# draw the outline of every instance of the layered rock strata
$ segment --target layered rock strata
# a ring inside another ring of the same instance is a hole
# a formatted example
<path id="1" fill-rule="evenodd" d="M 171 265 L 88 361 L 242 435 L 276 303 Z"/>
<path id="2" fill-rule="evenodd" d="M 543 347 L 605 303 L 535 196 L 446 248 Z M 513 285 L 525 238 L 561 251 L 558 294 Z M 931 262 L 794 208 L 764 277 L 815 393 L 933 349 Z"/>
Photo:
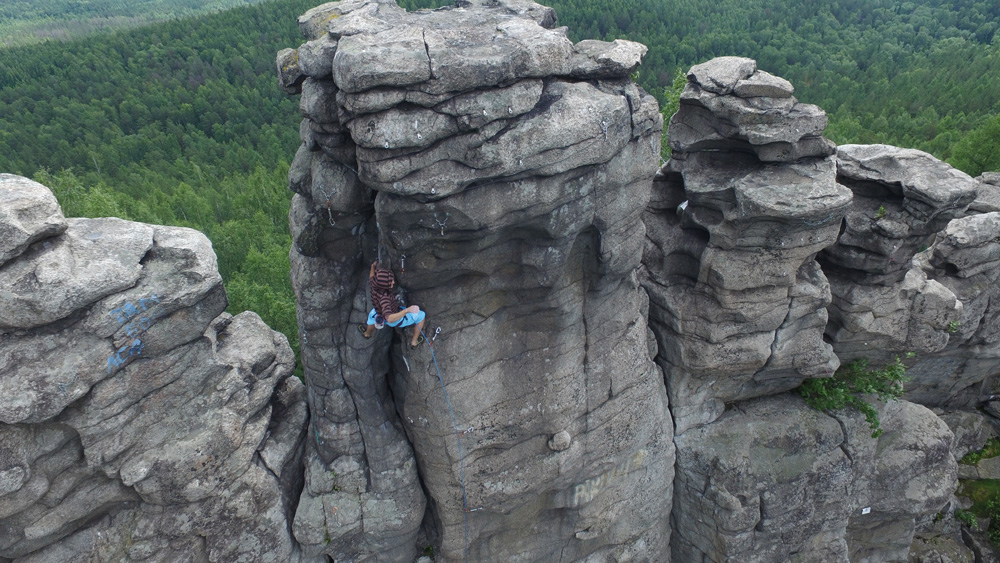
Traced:
<path id="1" fill-rule="evenodd" d="M 884 292 L 902 292 L 894 283 L 907 276 L 909 307 L 897 318 L 915 328 L 909 337 L 946 331 L 950 317 L 940 312 L 962 310 L 918 269 L 873 260 L 870 275 L 836 277 L 835 256 L 848 263 L 858 255 L 851 244 L 880 246 L 872 231 L 855 235 L 857 209 L 866 201 L 858 186 L 871 188 L 872 182 L 843 183 L 853 166 L 848 156 L 881 151 L 880 147 L 835 148 L 820 136 L 826 118 L 818 108 L 796 102 L 788 83 L 757 70 L 752 60 L 726 57 L 693 67 L 669 129 L 673 158 L 657 175 L 647 214 L 646 287 L 651 299 L 650 322 L 660 344 L 657 361 L 664 369 L 676 430 L 677 460 L 671 550 L 676 561 L 904 561 L 917 534 L 929 532 L 936 513 L 949 511 L 957 475 L 951 429 L 929 409 L 903 400 L 879 408 L 883 433 L 877 440 L 857 411 L 819 412 L 790 391 L 808 378 L 830 377 L 842 361 L 861 356 L 841 353 L 847 338 L 828 338 L 843 316 L 842 296 L 884 283 Z M 938 187 L 933 176 L 917 188 L 902 182 L 909 195 L 905 203 L 923 222 L 898 236 L 898 245 L 917 251 L 921 235 L 933 233 L 972 200 L 963 184 Z M 978 249 L 978 256 L 990 256 L 983 237 L 955 235 L 950 239 Z M 886 164 L 903 171 L 910 163 L 889 155 Z M 940 175 L 966 180 L 946 167 L 935 171 Z M 959 549 L 952 538 L 941 542 Z"/>
<path id="2" fill-rule="evenodd" d="M 799 386 L 805 378 L 830 375 L 840 365 L 831 347 L 822 340 L 830 297 L 829 283 L 815 260 L 817 253 L 835 242 L 852 195 L 837 182 L 833 145 L 818 135 L 825 126 L 825 115 L 818 108 L 797 102 L 788 83 L 757 69 L 753 60 L 725 56 L 692 68 L 679 110 L 669 124 L 673 157 L 656 178 L 647 216 L 648 242 L 644 259 L 649 275 L 645 286 L 653 303 L 649 315 L 660 345 L 659 363 L 666 373 L 671 408 L 678 434 L 719 417 L 728 402 L 781 392 Z M 794 162 L 785 162 L 789 154 L 800 155 Z"/>
<path id="3" fill-rule="evenodd" d="M 864 146 L 848 145 L 838 147 L 838 180 L 856 193 L 838 244 L 824 251 L 821 259 L 830 277 L 834 297 L 827 334 L 839 356 L 845 360 L 867 356 L 873 363 L 910 355 L 906 398 L 930 406 L 953 408 L 974 408 L 992 393 L 987 379 L 997 373 L 999 355 L 997 318 L 1000 313 L 996 282 L 1000 274 L 1000 225 L 997 212 L 979 213 L 974 209 L 983 185 L 924 152 L 879 145 Z"/>
<path id="4" fill-rule="evenodd" d="M 591 557 L 662 561 L 668 551 L 673 457 L 672 431 L 661 372 L 650 358 L 655 347 L 645 325 L 647 300 L 635 276 L 643 246 L 642 214 L 656 165 L 662 121 L 655 102 L 628 79 L 646 48 L 628 41 L 570 43 L 551 9 L 523 1 L 463 2 L 462 7 L 407 13 L 389 2 L 326 3 L 299 19 L 308 43 L 278 55 L 279 74 L 287 91 L 301 91 L 303 143 L 292 167 L 293 278 L 297 291 L 304 364 L 312 412 L 306 484 L 295 520 L 295 534 L 307 551 L 344 559 L 410 560 L 415 543 L 433 543 L 437 560 L 572 561 Z M 409 331 L 381 330 L 368 342 L 357 332 L 368 311 L 366 280 L 370 262 L 394 270 L 408 302 L 428 311 L 427 336 L 437 335 L 433 347 L 408 348 Z"/>
<path id="5" fill-rule="evenodd" d="M 24 178 L 0 174 L 0 232 L 5 233 L 0 278 L 0 489 L 0 557 L 22 561 L 103 561 L 164 560 L 291 561 L 299 556 L 287 519 L 301 486 L 301 446 L 307 415 L 302 384 L 290 376 L 295 362 L 285 337 L 272 331 L 254 313 L 223 314 L 227 302 L 209 240 L 191 229 L 147 225 L 116 219 L 65 219 L 49 189 Z"/>

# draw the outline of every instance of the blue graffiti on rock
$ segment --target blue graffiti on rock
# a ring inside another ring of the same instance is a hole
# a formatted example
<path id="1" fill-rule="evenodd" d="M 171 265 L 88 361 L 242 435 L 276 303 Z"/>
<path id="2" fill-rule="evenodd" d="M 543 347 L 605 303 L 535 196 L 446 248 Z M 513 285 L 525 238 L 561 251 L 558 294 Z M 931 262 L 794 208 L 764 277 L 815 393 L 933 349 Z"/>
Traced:
<path id="1" fill-rule="evenodd" d="M 107 372 L 110 373 L 125 363 L 128 359 L 140 354 L 144 346 L 140 339 L 135 339 L 131 344 L 127 344 L 120 347 L 116 353 L 108 357 L 107 364 Z"/>
<path id="2" fill-rule="evenodd" d="M 147 312 L 160 302 L 160 297 L 155 294 L 139 299 L 138 305 L 128 302 L 110 311 L 109 315 L 116 319 L 120 325 L 125 325 L 125 331 L 128 336 L 133 339 L 131 343 L 127 343 L 107 358 L 107 374 L 111 373 L 130 359 L 137 356 L 142 352 L 144 345 L 139 336 L 153 325 L 163 314 L 159 311 L 153 311 L 146 315 Z"/>

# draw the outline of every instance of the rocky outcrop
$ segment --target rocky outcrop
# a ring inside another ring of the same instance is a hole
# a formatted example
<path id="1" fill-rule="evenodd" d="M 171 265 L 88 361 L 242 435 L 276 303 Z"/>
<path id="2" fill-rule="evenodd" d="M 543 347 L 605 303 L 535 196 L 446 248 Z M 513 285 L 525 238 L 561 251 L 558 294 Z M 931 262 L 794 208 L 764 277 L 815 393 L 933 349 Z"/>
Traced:
<path id="1" fill-rule="evenodd" d="M 0 557 L 32 562 L 164 560 L 290 561 L 299 553 L 290 533 L 288 517 L 301 484 L 301 446 L 306 417 L 303 386 L 290 375 L 295 361 L 284 337 L 270 330 L 253 312 L 233 317 L 223 313 L 227 302 L 210 242 L 191 229 L 147 225 L 115 219 L 65 219 L 49 189 L 24 178 L 0 174 L 0 232 L 5 232 L 0 282 L 0 486 Z"/>
<path id="2" fill-rule="evenodd" d="M 1000 211 L 1000 172 L 985 172 L 975 179 L 981 183 L 977 186 L 977 195 L 975 201 L 971 204 L 969 210 L 982 213 L 989 212 Z"/>
<path id="3" fill-rule="evenodd" d="M 670 124 L 673 158 L 654 181 L 654 193 L 645 220 L 648 230 L 644 262 L 649 273 L 645 285 L 651 300 L 650 318 L 660 346 L 658 362 L 666 373 L 671 408 L 678 434 L 720 417 L 727 402 L 782 392 L 799 386 L 805 378 L 830 375 L 840 365 L 831 347 L 822 340 L 830 297 L 829 284 L 814 257 L 837 240 L 841 222 L 851 200 L 850 192 L 836 182 L 836 164 L 831 143 L 813 134 L 825 127 L 825 115 L 818 108 L 795 101 L 789 84 L 757 69 L 753 60 L 726 57 L 693 67 L 678 110 Z M 794 162 L 783 162 L 785 154 L 808 155 Z M 768 88 L 750 88 L 755 84 L 775 84 Z M 811 115 L 808 128 L 799 121 Z"/>
<path id="4" fill-rule="evenodd" d="M 628 41 L 571 43 L 550 9 L 526 1 L 464 2 L 457 8 L 407 13 L 389 2 L 337 2 L 313 9 L 299 20 L 308 42 L 277 60 L 285 87 L 301 91 L 303 144 L 292 167 L 293 276 L 298 296 L 305 371 L 313 417 L 305 488 L 295 520 L 296 538 L 310 551 L 340 558 L 409 560 L 414 542 L 433 542 L 437 560 L 572 560 L 609 557 L 658 560 L 666 551 L 674 450 L 661 372 L 653 363 L 646 322 L 646 298 L 634 275 L 641 257 L 643 226 L 640 219 L 656 164 L 662 123 L 655 102 L 628 79 L 646 48 Z M 365 342 L 356 328 L 367 316 L 367 267 L 374 260 L 395 271 L 407 299 L 428 312 L 427 336 L 437 335 L 434 346 L 412 350 L 390 329 Z"/>
<path id="5" fill-rule="evenodd" d="M 300 97 L 302 144 L 291 167 L 292 277 L 296 291 L 305 385 L 290 376 L 293 360 L 286 342 L 250 312 L 230 317 L 209 241 L 195 231 L 108 219 L 66 219 L 48 189 L 21 177 L 0 177 L 0 561 L 412 561 L 429 546 L 438 561 L 968 561 L 989 556 L 986 545 L 956 524 L 956 478 L 996 477 L 994 460 L 957 470 L 956 461 L 991 437 L 998 414 L 1000 226 L 993 174 L 974 180 L 922 152 L 877 145 L 836 147 L 823 137 L 824 111 L 795 99 L 791 84 L 742 57 L 724 57 L 693 67 L 669 128 L 672 159 L 656 172 L 663 124 L 654 100 L 629 80 L 646 49 L 630 41 L 572 43 L 550 9 L 526 0 L 463 0 L 455 7 L 408 13 L 386 0 L 346 0 L 315 7 L 298 20 L 307 42 L 276 57 L 281 87 Z M 864 358 L 876 366 L 900 355 L 910 370 L 903 400 L 877 405 L 880 436 L 856 410 L 817 411 L 793 391 L 806 380 L 831 377 L 842 363 Z M 361 335 L 370 305 L 366 273 L 374 261 L 396 273 L 402 302 L 426 310 L 425 344 L 410 348 L 411 328 Z"/>
<path id="6" fill-rule="evenodd" d="M 847 359 L 863 355 L 873 355 L 884 362 L 886 354 L 908 350 L 919 354 L 940 351 L 948 341 L 948 325 L 959 320 L 962 305 L 941 285 L 910 264 L 918 250 L 925 250 L 934 234 L 945 227 L 950 220 L 962 215 L 975 197 L 975 181 L 925 153 L 881 145 L 845 145 L 838 148 L 838 181 L 851 188 L 856 197 L 845 220 L 845 228 L 837 244 L 824 252 L 822 259 L 834 289 L 831 324 L 827 331 L 839 354 Z"/>
<path id="7" fill-rule="evenodd" d="M 1000 216 L 995 212 L 978 214 L 969 207 L 975 202 L 980 185 L 969 177 L 923 152 L 880 145 L 864 146 L 848 145 L 838 147 L 838 180 L 856 193 L 838 244 L 824 251 L 820 258 L 829 277 L 834 296 L 827 336 L 843 361 L 865 356 L 874 362 L 888 362 L 893 356 L 915 355 L 908 363 L 907 399 L 930 406 L 973 409 L 992 392 L 986 379 L 996 374 L 1000 356 L 996 281 L 1000 275 Z"/>
<path id="8" fill-rule="evenodd" d="M 793 95 L 793 87 L 788 81 L 757 69 L 755 60 L 739 57 L 720 57 L 693 67 L 688 72 L 689 81 L 679 99 L 684 110 L 669 124 L 669 140 L 671 149 L 678 155 L 711 151 L 746 151 L 755 155 L 760 162 L 793 162 L 806 158 L 825 157 L 833 154 L 834 144 L 821 135 L 827 124 L 826 115 L 818 106 L 798 102 Z"/>
<path id="9" fill-rule="evenodd" d="M 647 214 L 646 287 L 651 299 L 650 322 L 659 342 L 657 361 L 664 369 L 676 431 L 677 461 L 672 526 L 672 554 L 675 561 L 905 561 L 916 536 L 946 551 L 963 552 L 953 538 L 935 532 L 931 523 L 950 510 L 957 472 L 953 447 L 968 448 L 986 436 L 964 427 L 960 442 L 945 423 L 925 407 L 904 400 L 879 407 L 883 434 L 875 439 L 857 411 L 818 412 L 789 391 L 809 378 L 831 377 L 842 362 L 864 357 L 876 363 L 914 348 L 927 352 L 942 350 L 959 321 L 964 303 L 933 277 L 946 274 L 943 259 L 967 247 L 969 276 L 992 272 L 989 215 L 952 222 L 953 236 L 933 235 L 963 213 L 976 194 L 971 179 L 924 154 L 887 147 L 834 147 L 820 136 L 826 118 L 818 108 L 796 102 L 787 83 L 758 71 L 751 60 L 726 57 L 693 67 L 670 129 L 673 157 L 656 177 Z M 920 385 L 955 386 L 939 376 L 914 379 L 913 400 L 925 398 Z M 910 260 L 923 244 L 931 244 L 923 268 Z M 979 382 L 997 364 L 980 363 Z M 872 203 L 897 193 L 883 208 Z"/>
<path id="10" fill-rule="evenodd" d="M 920 518 L 935 514 L 948 503 L 956 486 L 956 465 L 950 451 L 952 434 L 945 424 L 922 406 L 902 401 L 889 404 L 880 413 L 885 433 L 873 440 L 862 418 L 839 413 L 833 418 L 807 406 L 796 396 L 780 395 L 743 402 L 713 423 L 677 436 L 678 466 L 673 520 L 675 524 L 674 559 L 680 561 L 905 561 Z"/>

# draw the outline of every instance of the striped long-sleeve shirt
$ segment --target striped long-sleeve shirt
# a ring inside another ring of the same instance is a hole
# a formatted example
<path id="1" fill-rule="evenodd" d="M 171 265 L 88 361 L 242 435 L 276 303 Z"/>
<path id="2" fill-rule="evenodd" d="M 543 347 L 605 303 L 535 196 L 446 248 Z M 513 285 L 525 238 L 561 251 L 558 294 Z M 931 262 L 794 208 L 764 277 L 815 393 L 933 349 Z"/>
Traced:
<path id="1" fill-rule="evenodd" d="M 371 281 L 370 295 L 373 306 L 378 314 L 385 318 L 400 311 L 400 307 L 395 297 L 391 292 L 391 288 L 393 277 L 392 271 L 387 270 L 376 270 L 375 275 Z"/>

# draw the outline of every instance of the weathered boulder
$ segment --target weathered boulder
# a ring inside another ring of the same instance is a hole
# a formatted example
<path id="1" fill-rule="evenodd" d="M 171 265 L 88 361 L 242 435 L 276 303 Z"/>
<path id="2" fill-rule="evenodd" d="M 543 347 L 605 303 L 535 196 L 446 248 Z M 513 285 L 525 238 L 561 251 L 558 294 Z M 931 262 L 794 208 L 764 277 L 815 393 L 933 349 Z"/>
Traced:
<path id="1" fill-rule="evenodd" d="M 295 361 L 284 337 L 270 330 L 255 314 L 223 315 L 227 302 L 209 240 L 191 229 L 145 225 L 116 219 L 63 219 L 57 205 L 28 180 L 7 175 L 0 178 L 0 194 L 13 190 L 38 195 L 40 210 L 59 224 L 0 267 L 0 387 L 5 398 L 0 409 L 0 556 L 34 561 L 175 559 L 185 557 L 221 560 L 288 561 L 298 557 L 287 516 L 300 486 L 301 447 L 307 416 L 302 385 L 290 375 Z"/>
<path id="2" fill-rule="evenodd" d="M 907 562 L 912 563 L 975 563 L 976 559 L 973 551 L 959 540 L 946 536 L 935 536 L 931 538 L 916 538 L 911 546 Z"/>
<path id="3" fill-rule="evenodd" d="M 792 85 L 785 80 L 758 70 L 754 60 L 740 57 L 719 57 L 693 67 L 688 71 L 688 83 L 680 96 L 680 110 L 669 126 L 670 147 L 674 152 L 687 153 L 711 150 L 751 151 L 761 162 L 793 162 L 803 158 L 828 156 L 834 153 L 834 144 L 821 136 L 827 124 L 826 114 L 817 106 L 798 102 L 792 95 Z"/>
<path id="4" fill-rule="evenodd" d="M 312 419 L 305 486 L 295 518 L 294 533 L 306 552 L 346 559 L 412 560 L 421 525 L 439 560 L 574 560 L 609 557 L 662 560 L 668 555 L 673 448 L 662 375 L 651 359 L 651 343 L 645 323 L 647 301 L 635 275 L 642 254 L 642 213 L 656 163 L 662 122 L 655 101 L 628 80 L 646 48 L 628 41 L 571 43 L 550 8 L 519 0 L 462 2 L 460 7 L 408 13 L 387 2 L 341 2 L 320 6 L 299 20 L 309 42 L 298 50 L 299 69 L 307 75 L 302 85 L 303 143 L 292 166 L 289 185 L 296 193 L 289 216 L 296 244 L 292 259 Z M 395 271 L 408 301 L 428 311 L 427 337 L 437 336 L 434 347 L 412 350 L 391 330 L 382 330 L 366 342 L 357 331 L 367 315 L 367 271 L 374 260 Z M 314 62 L 329 57 L 331 73 Z"/>
<path id="5" fill-rule="evenodd" d="M 975 179 L 980 182 L 977 188 L 977 194 L 976 198 L 969 207 L 969 210 L 982 213 L 1000 211 L 1000 172 L 985 172 Z"/>
<path id="6" fill-rule="evenodd" d="M 924 152 L 883 145 L 842 145 L 837 148 L 837 181 L 853 190 L 854 199 L 845 221 L 845 229 L 836 246 L 824 252 L 823 263 L 871 275 L 874 283 L 902 278 L 913 255 L 928 244 L 930 236 L 945 227 L 950 220 L 964 215 L 969 205 L 976 197 L 976 182 L 970 177 Z"/>
<path id="7" fill-rule="evenodd" d="M 705 128 L 728 135 L 723 143 L 677 142 L 672 158 L 654 181 L 654 192 L 646 215 L 647 239 L 644 261 L 648 274 L 645 286 L 651 298 L 650 320 L 659 344 L 658 362 L 667 374 L 667 383 L 677 434 L 717 418 L 728 402 L 782 392 L 800 385 L 805 378 L 830 375 L 840 363 L 822 338 L 830 296 L 828 282 L 814 259 L 818 252 L 835 243 L 851 194 L 836 182 L 835 159 L 822 155 L 787 163 L 764 162 L 761 156 L 746 151 L 744 133 L 726 128 L 732 117 L 723 109 L 746 103 L 738 94 L 745 82 L 779 84 L 778 80 L 759 72 L 750 59 L 722 58 L 691 68 L 687 91 L 711 98 L 712 104 L 683 103 L 671 121 L 671 138 L 695 117 Z M 753 98 L 759 109 L 770 117 L 755 129 L 763 137 L 795 126 L 790 86 L 782 89 L 786 97 Z"/>
<path id="8" fill-rule="evenodd" d="M 46 187 L 25 178 L 8 174 L 0 174 L 0 266 L 23 252 L 29 245 L 38 240 L 56 235 L 66 229 L 66 223 L 55 197 Z"/>
<path id="9" fill-rule="evenodd" d="M 952 435 L 945 424 L 924 407 L 900 400 L 879 408 L 884 433 L 875 440 L 860 414 L 846 411 L 829 416 L 811 408 L 795 395 L 781 395 L 741 402 L 711 424 L 690 430 L 676 438 L 678 462 L 675 487 L 673 555 L 675 561 L 906 561 L 918 519 L 938 513 L 948 502 L 956 486 L 956 463 L 950 452 Z"/>
<path id="10" fill-rule="evenodd" d="M 957 410 L 946 412 L 937 412 L 938 416 L 948 425 L 955 437 L 952 447 L 952 452 L 956 460 L 960 460 L 968 453 L 981 449 L 991 437 L 996 434 L 992 427 L 988 416 L 978 411 L 967 411 Z"/>

